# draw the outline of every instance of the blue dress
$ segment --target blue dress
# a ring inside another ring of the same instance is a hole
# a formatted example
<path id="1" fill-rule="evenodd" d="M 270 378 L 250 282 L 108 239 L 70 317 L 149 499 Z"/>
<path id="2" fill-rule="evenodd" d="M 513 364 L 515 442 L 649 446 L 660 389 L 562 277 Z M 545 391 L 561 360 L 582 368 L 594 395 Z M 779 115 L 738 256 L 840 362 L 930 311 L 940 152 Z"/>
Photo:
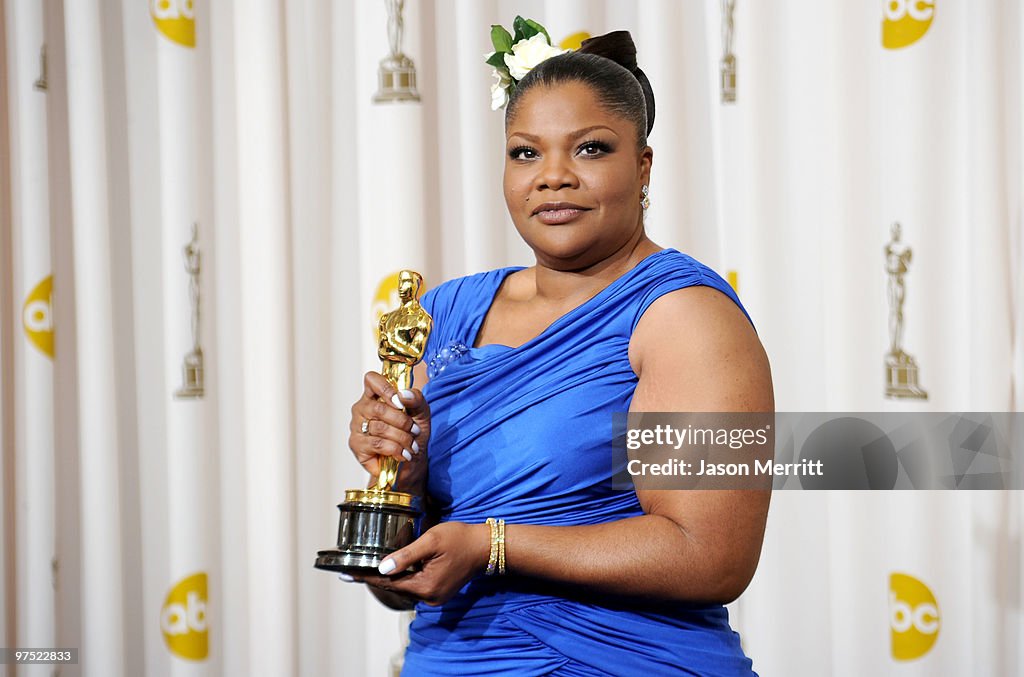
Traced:
<path id="1" fill-rule="evenodd" d="M 612 412 L 627 412 L 638 380 L 626 356 L 630 337 L 646 308 L 664 293 L 699 284 L 718 289 L 743 308 L 730 286 L 708 267 L 671 248 L 650 255 L 587 302 L 563 316 L 535 338 L 516 348 L 497 345 L 472 347 L 493 298 L 506 276 L 522 268 L 506 268 L 449 281 L 424 295 L 422 302 L 435 321 L 426 352 L 430 380 L 423 390 L 432 410 L 428 492 L 440 509 L 442 521 L 483 522 L 489 517 L 502 518 L 511 524 L 556 525 L 597 524 L 644 514 L 635 492 L 612 489 Z M 418 604 L 402 675 L 729 675 L 754 675 L 723 606 L 674 604 L 656 607 L 612 601 L 593 594 L 583 599 L 554 591 L 540 583 L 512 576 L 475 577 L 450 601 L 438 607 Z"/>

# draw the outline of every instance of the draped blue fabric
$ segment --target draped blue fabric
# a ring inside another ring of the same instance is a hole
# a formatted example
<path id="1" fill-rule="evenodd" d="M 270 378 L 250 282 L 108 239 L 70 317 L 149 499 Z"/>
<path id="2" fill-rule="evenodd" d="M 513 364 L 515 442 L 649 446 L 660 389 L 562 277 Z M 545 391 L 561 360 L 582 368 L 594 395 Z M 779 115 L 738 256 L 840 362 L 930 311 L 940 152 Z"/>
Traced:
<path id="1" fill-rule="evenodd" d="M 538 336 L 517 348 L 495 345 L 472 347 L 490 304 L 505 278 L 520 268 L 506 268 L 449 281 L 424 295 L 422 303 L 435 320 L 426 353 L 432 378 L 423 390 L 432 410 L 428 490 L 445 520 L 478 523 L 492 517 L 533 525 L 581 525 L 602 523 L 643 514 L 635 492 L 612 489 L 612 412 L 627 412 L 638 380 L 626 355 L 631 333 L 650 304 L 668 292 L 700 284 L 720 290 L 742 308 L 732 288 L 713 271 L 685 254 L 669 249 L 651 255 L 585 303 L 558 319 Z M 453 599 L 438 608 L 419 604 L 405 660 L 404 675 L 752 675 L 751 667 L 721 605 L 644 605 L 558 594 L 540 584 L 512 576 L 474 578 Z"/>

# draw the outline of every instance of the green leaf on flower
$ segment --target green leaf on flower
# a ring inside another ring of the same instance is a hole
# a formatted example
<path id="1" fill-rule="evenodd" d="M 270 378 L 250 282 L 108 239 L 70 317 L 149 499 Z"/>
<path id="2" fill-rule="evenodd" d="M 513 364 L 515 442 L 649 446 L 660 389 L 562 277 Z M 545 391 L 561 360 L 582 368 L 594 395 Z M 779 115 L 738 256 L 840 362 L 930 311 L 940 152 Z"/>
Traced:
<path id="1" fill-rule="evenodd" d="M 507 67 L 504 61 L 504 56 L 505 52 L 497 51 L 489 57 L 486 61 L 487 64 L 497 69 L 507 71 Z"/>
<path id="2" fill-rule="evenodd" d="M 535 28 L 536 23 L 533 25 L 521 16 L 516 16 L 513 23 L 513 27 L 515 32 L 514 44 L 521 40 L 528 39 L 540 32 L 537 28 Z"/>
<path id="3" fill-rule="evenodd" d="M 499 25 L 491 25 L 491 42 L 496 52 L 511 52 L 513 43 L 512 35 L 503 27 Z"/>
<path id="4" fill-rule="evenodd" d="M 539 33 L 543 33 L 546 38 L 549 45 L 553 44 L 551 40 L 550 36 L 544 27 L 535 21 L 531 19 L 526 20 L 527 25 L 534 29 L 534 34 Z"/>

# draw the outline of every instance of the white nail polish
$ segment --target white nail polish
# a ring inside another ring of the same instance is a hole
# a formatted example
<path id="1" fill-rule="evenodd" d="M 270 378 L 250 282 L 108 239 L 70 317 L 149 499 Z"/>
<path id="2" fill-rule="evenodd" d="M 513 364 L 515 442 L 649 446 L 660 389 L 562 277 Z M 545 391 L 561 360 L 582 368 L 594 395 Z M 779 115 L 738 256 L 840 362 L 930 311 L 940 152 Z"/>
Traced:
<path id="1" fill-rule="evenodd" d="M 386 559 L 381 562 L 378 568 L 379 574 L 386 575 L 395 570 L 396 564 L 393 559 Z"/>
<path id="2" fill-rule="evenodd" d="M 354 582 L 355 580 L 353 576 L 343 573 L 339 573 L 338 576 L 339 580 L 341 580 L 345 582 Z"/>
<path id="3" fill-rule="evenodd" d="M 397 393 L 392 397 L 391 401 L 394 406 L 399 409 L 404 409 L 404 407 L 400 400 L 399 394 Z"/>
<path id="4" fill-rule="evenodd" d="M 412 424 L 411 433 L 412 435 L 417 436 L 421 433 L 421 429 L 414 421 Z"/>
<path id="5" fill-rule="evenodd" d="M 414 397 L 414 393 L 410 390 L 406 389 L 400 390 L 401 398 L 408 400 L 412 399 Z"/>
<path id="6" fill-rule="evenodd" d="M 415 453 L 419 453 L 420 449 L 418 443 L 414 440 L 412 443 L 411 447 L 413 452 Z"/>
<path id="7" fill-rule="evenodd" d="M 412 459 L 412 455 L 410 451 L 408 450 L 403 450 L 402 455 L 405 459 L 407 461 L 411 461 Z"/>

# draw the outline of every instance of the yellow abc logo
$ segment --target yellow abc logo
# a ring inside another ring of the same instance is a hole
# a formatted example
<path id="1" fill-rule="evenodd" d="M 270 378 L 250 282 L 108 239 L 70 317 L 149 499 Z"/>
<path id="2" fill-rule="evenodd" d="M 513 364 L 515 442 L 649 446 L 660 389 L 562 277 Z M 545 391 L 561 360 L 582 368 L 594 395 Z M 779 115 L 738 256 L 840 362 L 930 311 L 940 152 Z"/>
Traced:
<path id="1" fill-rule="evenodd" d="M 151 15 L 159 31 L 173 42 L 188 47 L 195 47 L 195 35 L 194 4 L 193 0 L 150 0 Z"/>
<path id="2" fill-rule="evenodd" d="M 929 651 L 936 641 L 940 630 L 941 619 L 938 604 L 930 589 L 923 582 L 912 576 L 901 573 L 892 573 L 890 577 L 889 594 L 889 605 L 892 657 L 897 660 L 911 660 L 919 658 Z"/>
<path id="3" fill-rule="evenodd" d="M 208 655 L 207 600 L 207 573 L 201 572 L 189 576 L 178 582 L 168 593 L 160 614 L 160 623 L 163 636 L 169 650 L 174 654 L 182 658 L 194 660 L 204 660 Z"/>
<path id="4" fill-rule="evenodd" d="M 22 317 L 24 329 L 27 337 L 37 348 L 52 359 L 54 355 L 54 333 L 52 299 L 52 275 L 43 279 L 27 296 L 23 308 Z"/>
<path id="5" fill-rule="evenodd" d="M 585 31 L 581 31 L 572 34 L 563 39 L 559 44 L 559 47 L 564 50 L 577 50 L 580 48 L 583 41 L 590 38 L 591 34 Z"/>
<path id="6" fill-rule="evenodd" d="M 728 283 L 732 287 L 735 292 L 739 293 L 738 271 L 734 270 L 728 270 L 726 278 Z"/>
<path id="7" fill-rule="evenodd" d="M 882 25 L 882 45 L 888 49 L 897 49 L 911 45 L 922 37 L 928 30 L 933 20 L 935 9 L 934 0 L 884 0 L 884 13 Z"/>

